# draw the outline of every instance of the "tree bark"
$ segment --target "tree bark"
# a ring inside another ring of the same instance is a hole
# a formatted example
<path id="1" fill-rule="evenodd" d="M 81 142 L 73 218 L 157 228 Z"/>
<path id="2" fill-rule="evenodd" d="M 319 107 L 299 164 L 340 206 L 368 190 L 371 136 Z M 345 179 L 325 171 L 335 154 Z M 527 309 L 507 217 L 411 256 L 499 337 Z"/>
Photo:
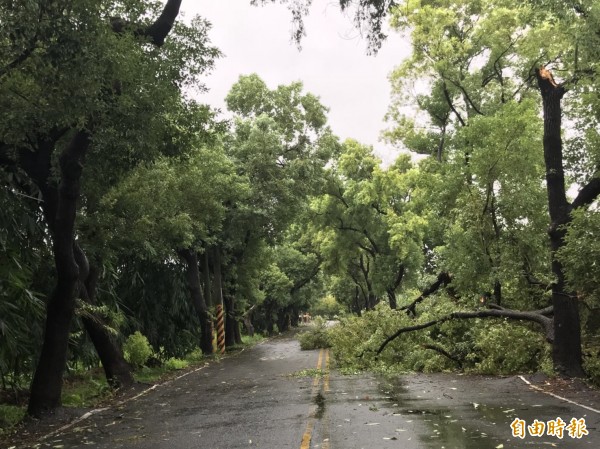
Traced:
<path id="1" fill-rule="evenodd" d="M 226 347 L 230 347 L 236 345 L 236 333 L 235 329 L 237 326 L 239 331 L 239 326 L 235 316 L 235 301 L 233 295 L 227 294 L 223 296 L 225 309 L 225 343 Z"/>
<path id="2" fill-rule="evenodd" d="M 286 306 L 286 308 L 278 310 L 277 315 L 277 323 L 279 331 L 279 332 L 283 332 L 288 330 L 290 326 L 291 323 L 289 310 Z"/>
<path id="3" fill-rule="evenodd" d="M 265 327 L 268 335 L 274 335 L 274 307 L 273 302 L 270 298 L 265 298 L 264 304 L 265 318 Z"/>
<path id="4" fill-rule="evenodd" d="M 84 316 L 82 320 L 87 333 L 92 341 L 103 367 L 108 384 L 113 388 L 127 387 L 134 383 L 131 367 L 126 361 L 121 350 L 114 341 L 106 330 L 100 317 L 94 317 Z M 96 305 L 96 298 L 98 271 L 95 267 L 91 267 L 85 254 L 76 241 L 74 244 L 74 254 L 80 270 L 79 283 L 79 295 L 82 300 L 92 305 Z"/>
<path id="5" fill-rule="evenodd" d="M 395 310 L 397 307 L 396 291 L 402 282 L 405 272 L 405 267 L 401 264 L 398 268 L 396 273 L 396 277 L 392 285 L 391 285 L 386 289 L 386 293 L 387 293 L 390 306 L 391 309 Z"/>
<path id="6" fill-rule="evenodd" d="M 554 341 L 552 350 L 554 370 L 560 374 L 570 377 L 581 377 L 585 375 L 582 367 L 581 334 L 579 308 L 575 293 L 565 291 L 565 279 L 563 267 L 556 257 L 556 252 L 563 247 L 567 224 L 571 222 L 570 207 L 566 195 L 561 132 L 561 100 L 565 93 L 565 88 L 555 83 L 549 71 L 542 67 L 536 71 L 537 80 L 543 103 L 544 130 L 543 143 L 548 202 L 550 219 L 549 235 L 552 254 L 552 269 L 555 279 L 552 289 L 552 302 L 554 309 Z"/>
<path id="7" fill-rule="evenodd" d="M 63 134 L 59 132 L 48 140 L 42 142 L 36 152 L 32 153 L 28 151 L 22 155 L 20 162 L 25 170 L 43 194 L 43 208 L 46 222 L 51 233 L 56 232 L 56 220 L 59 197 L 57 189 L 49 179 L 51 167 L 50 156 L 56 143 L 57 137 Z M 130 367 L 124 359 L 122 353 L 96 318 L 83 318 L 84 325 L 93 343 L 103 365 L 108 383 L 114 387 L 130 385 L 133 381 Z M 90 304 L 95 304 L 97 271 L 90 268 L 87 257 L 76 241 L 73 247 L 73 253 L 79 270 L 78 291 L 79 297 Z"/>
<path id="8" fill-rule="evenodd" d="M 297 308 L 292 306 L 291 314 L 290 318 L 292 327 L 298 327 L 299 325 L 299 316 L 300 312 Z"/>
<path id="9" fill-rule="evenodd" d="M 62 379 L 66 363 L 70 327 L 74 313 L 76 296 L 78 291 L 79 268 L 73 251 L 77 205 L 81 187 L 81 178 L 84 158 L 91 142 L 87 131 L 78 131 L 59 157 L 60 173 L 61 179 L 56 200 L 56 214 L 48 220 L 55 224 L 52 234 L 52 240 L 57 279 L 57 284 L 47 304 L 47 312 L 43 345 L 31 386 L 31 394 L 28 407 L 28 413 L 33 416 L 39 416 L 61 405 Z"/>
<path id="10" fill-rule="evenodd" d="M 375 294 L 370 277 L 370 263 L 368 257 L 366 264 L 365 262 L 363 253 L 362 255 L 361 253 L 359 261 L 360 262 L 359 266 L 364 278 L 365 283 L 367 288 L 366 303 L 366 309 L 371 311 L 375 307 L 378 302 L 378 298 Z"/>
<path id="11" fill-rule="evenodd" d="M 254 326 L 252 323 L 252 313 L 256 306 L 257 305 L 253 305 L 245 312 L 243 316 L 244 324 L 245 325 L 248 336 L 253 337 L 255 332 Z"/>
<path id="12" fill-rule="evenodd" d="M 198 261 L 198 257 L 196 251 L 190 248 L 177 250 L 177 253 L 184 262 L 186 266 L 186 278 L 191 299 L 200 321 L 201 330 L 200 347 L 203 353 L 208 355 L 213 353 L 212 335 L 212 322 L 204 298 L 200 281 L 200 277 Z"/>
<path id="13" fill-rule="evenodd" d="M 212 289 L 209 258 L 208 249 L 209 248 L 205 248 L 202 259 L 202 272 L 204 276 L 204 295 L 207 307 L 212 307 Z"/>
<path id="14" fill-rule="evenodd" d="M 234 337 L 236 344 L 240 345 L 243 344 L 240 326 L 240 322 L 236 321 L 234 327 Z"/>

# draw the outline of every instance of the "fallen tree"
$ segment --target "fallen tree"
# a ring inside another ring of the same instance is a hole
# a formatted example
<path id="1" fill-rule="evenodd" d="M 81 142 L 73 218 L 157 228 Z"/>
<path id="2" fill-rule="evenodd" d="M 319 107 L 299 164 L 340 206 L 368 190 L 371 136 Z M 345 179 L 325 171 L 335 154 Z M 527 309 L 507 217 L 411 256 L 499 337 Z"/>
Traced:
<path id="1" fill-rule="evenodd" d="M 549 316 L 553 314 L 553 306 L 542 309 L 533 311 L 521 311 L 504 308 L 491 303 L 488 310 L 458 312 L 454 312 L 450 314 L 434 320 L 424 323 L 406 327 L 400 329 L 386 339 L 379 347 L 377 351 L 377 355 L 381 354 L 387 345 L 404 333 L 420 330 L 455 319 L 492 318 L 506 318 L 514 320 L 535 322 L 542 327 L 546 339 L 549 343 L 553 343 L 554 339 L 554 318 Z"/>

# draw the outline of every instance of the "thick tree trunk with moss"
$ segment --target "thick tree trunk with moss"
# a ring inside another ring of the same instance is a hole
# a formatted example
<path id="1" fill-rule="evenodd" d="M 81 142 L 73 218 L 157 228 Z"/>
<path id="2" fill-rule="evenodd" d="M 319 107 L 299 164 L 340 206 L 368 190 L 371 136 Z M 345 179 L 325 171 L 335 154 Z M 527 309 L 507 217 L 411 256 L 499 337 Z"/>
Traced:
<path id="1" fill-rule="evenodd" d="M 536 73 L 539 87 L 543 102 L 544 126 L 543 142 L 548 202 L 550 219 L 549 235 L 552 253 L 552 271 L 556 280 L 552 287 L 552 302 L 554 310 L 554 329 L 553 358 L 554 370 L 561 374 L 572 377 L 580 377 L 585 375 L 582 366 L 581 334 L 578 302 L 574 293 L 566 291 L 564 271 L 562 265 L 556 258 L 556 252 L 564 246 L 565 226 L 571 221 L 570 206 L 567 200 L 566 194 L 561 133 L 561 100 L 565 93 L 565 89 L 555 83 L 549 71 L 541 67 Z"/>
<path id="2" fill-rule="evenodd" d="M 192 303 L 200 321 L 201 331 L 200 348 L 204 354 L 213 354 L 212 333 L 212 325 L 210 315 L 204 297 L 202 287 L 200 283 L 200 276 L 197 252 L 192 249 L 189 248 L 176 251 L 183 262 L 184 261 L 186 268 L 186 279 Z"/>

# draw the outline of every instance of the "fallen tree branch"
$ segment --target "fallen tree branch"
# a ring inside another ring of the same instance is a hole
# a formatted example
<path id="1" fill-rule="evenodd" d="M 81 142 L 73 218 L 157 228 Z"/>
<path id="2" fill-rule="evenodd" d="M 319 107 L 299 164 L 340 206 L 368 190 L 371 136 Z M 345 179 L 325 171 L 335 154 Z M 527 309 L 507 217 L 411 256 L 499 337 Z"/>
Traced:
<path id="1" fill-rule="evenodd" d="M 378 356 L 382 352 L 389 343 L 404 333 L 423 329 L 455 319 L 490 318 L 508 318 L 510 319 L 534 322 L 540 324 L 544 330 L 546 340 L 551 343 L 554 337 L 553 324 L 553 319 L 545 315 L 552 313 L 552 306 L 543 309 L 534 311 L 522 311 L 500 308 L 469 312 L 454 312 L 441 318 L 417 325 L 401 328 L 383 342 L 377 351 Z"/>
<path id="2" fill-rule="evenodd" d="M 452 277 L 449 273 L 445 272 L 441 272 L 438 276 L 436 281 L 425 289 L 420 296 L 416 298 L 413 302 L 408 305 L 404 306 L 399 309 L 405 311 L 409 315 L 416 316 L 416 305 L 421 302 L 429 296 L 436 292 L 439 288 L 444 287 L 451 283 Z"/>
<path id="3" fill-rule="evenodd" d="M 459 369 L 463 369 L 463 364 L 461 360 L 451 354 L 441 347 L 436 345 L 430 344 L 422 344 L 421 347 L 432 350 L 446 357 L 454 362 L 458 365 Z"/>

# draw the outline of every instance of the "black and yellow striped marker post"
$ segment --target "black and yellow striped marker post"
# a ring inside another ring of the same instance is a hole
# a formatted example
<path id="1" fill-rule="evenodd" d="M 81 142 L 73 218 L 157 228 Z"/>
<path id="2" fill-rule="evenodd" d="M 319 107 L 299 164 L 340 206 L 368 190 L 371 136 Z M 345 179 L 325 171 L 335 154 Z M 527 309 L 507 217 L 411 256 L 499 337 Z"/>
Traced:
<path id="1" fill-rule="evenodd" d="M 216 307 L 217 331 L 217 349 L 220 354 L 225 354 L 225 338 L 224 317 L 224 313 L 222 304 L 217 304 Z"/>

